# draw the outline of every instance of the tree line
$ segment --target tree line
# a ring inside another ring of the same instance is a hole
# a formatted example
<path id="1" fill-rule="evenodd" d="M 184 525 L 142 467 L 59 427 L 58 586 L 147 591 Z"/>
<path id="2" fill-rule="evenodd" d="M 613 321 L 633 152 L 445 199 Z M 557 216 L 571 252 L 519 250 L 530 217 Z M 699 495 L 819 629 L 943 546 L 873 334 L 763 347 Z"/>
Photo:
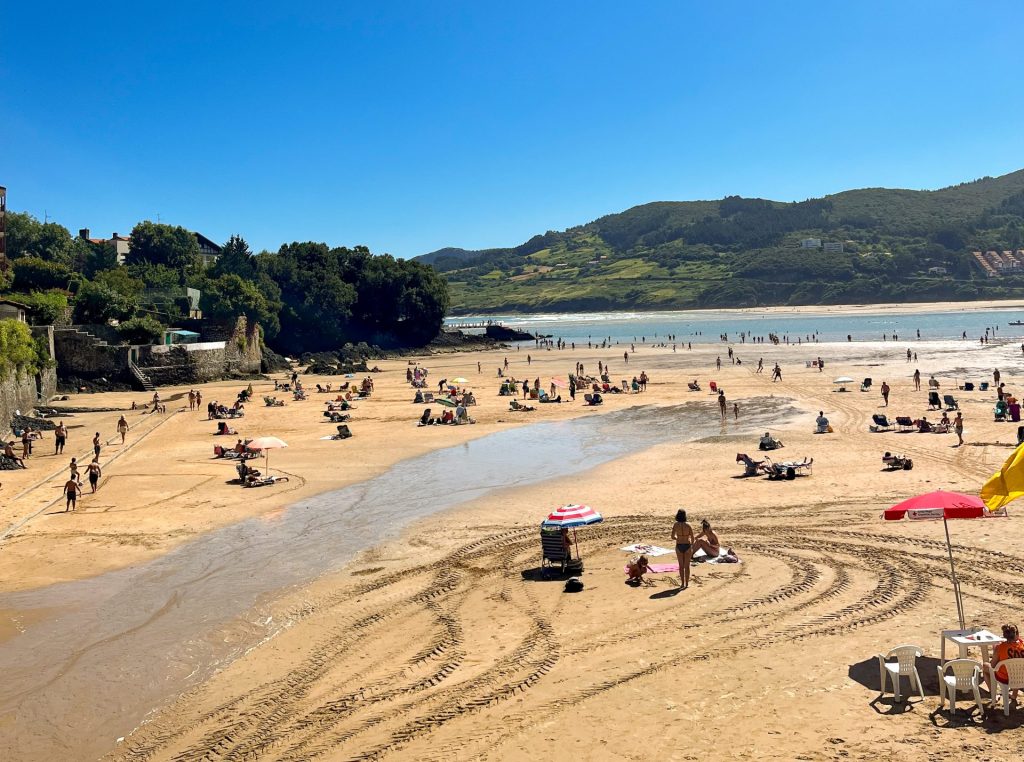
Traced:
<path id="1" fill-rule="evenodd" d="M 386 347 L 424 345 L 438 334 L 449 305 L 447 282 L 431 268 L 420 263 L 372 253 L 365 247 L 331 247 L 324 243 L 299 242 L 282 245 L 276 252 L 253 253 L 242 236 L 231 236 L 215 263 L 205 268 L 196 236 L 181 226 L 142 221 L 132 229 L 126 262 L 120 264 L 112 242 L 96 243 L 70 234 L 61 224 L 40 221 L 27 213 L 7 213 L 7 246 L 10 269 L 0 272 L 0 295 L 30 305 L 39 323 L 56 322 L 70 309 L 76 324 L 116 324 L 121 335 L 132 343 L 147 343 L 160 335 L 164 328 L 190 316 L 187 287 L 199 290 L 202 317 L 229 324 L 241 315 L 261 326 L 266 344 L 283 353 L 339 349 L 344 343 L 364 341 Z"/>

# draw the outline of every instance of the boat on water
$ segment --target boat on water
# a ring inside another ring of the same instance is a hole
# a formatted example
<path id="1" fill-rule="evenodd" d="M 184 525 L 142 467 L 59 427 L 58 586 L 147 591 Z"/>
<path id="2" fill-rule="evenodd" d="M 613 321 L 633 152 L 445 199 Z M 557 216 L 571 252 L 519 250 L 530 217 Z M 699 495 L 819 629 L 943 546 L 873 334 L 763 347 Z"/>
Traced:
<path id="1" fill-rule="evenodd" d="M 1013 326 L 1024 326 L 1024 321 L 1018 321 L 1012 321 L 1008 323 L 1008 325 Z"/>

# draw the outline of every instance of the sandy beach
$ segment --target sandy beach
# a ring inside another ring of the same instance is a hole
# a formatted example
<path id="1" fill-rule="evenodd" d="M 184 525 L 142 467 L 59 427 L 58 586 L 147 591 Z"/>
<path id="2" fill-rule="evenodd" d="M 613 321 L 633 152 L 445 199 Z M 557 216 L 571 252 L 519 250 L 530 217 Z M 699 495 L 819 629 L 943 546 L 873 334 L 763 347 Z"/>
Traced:
<path id="1" fill-rule="evenodd" d="M 940 488 L 975 493 L 1013 449 L 1017 425 L 992 421 L 995 391 L 957 392 L 957 382 L 991 380 L 994 367 L 1014 390 L 1023 364 L 1019 343 L 933 342 L 734 346 L 742 365 L 730 364 L 724 344 L 685 351 L 639 346 L 624 367 L 621 350 L 518 350 L 422 357 L 430 382 L 464 376 L 476 394 L 475 426 L 418 428 L 404 359 L 380 362 L 373 396 L 353 410 L 352 440 L 331 441 L 314 383 L 340 380 L 303 376 L 310 398 L 270 409 L 261 403 L 272 382 L 257 382 L 245 418 L 230 422 L 243 437 L 278 435 L 290 445 L 271 454 L 271 470 L 289 476 L 287 483 L 251 491 L 232 484 L 234 465 L 211 457 L 219 438 L 204 411 L 188 411 L 187 388 L 162 389 L 167 414 L 126 411 L 143 393 L 76 395 L 64 405 L 97 409 L 66 418 L 71 433 L 64 456 L 55 456 L 49 432 L 23 471 L 0 472 L 0 589 L 9 596 L 144 565 L 215 531 L 256 517 L 268 525 L 315 496 L 388 474 L 397 464 L 451 447 L 451 488 L 456 494 L 466 479 L 459 469 L 460 445 L 518 427 L 619 414 L 637 406 L 691 410 L 692 418 L 679 417 L 678 437 L 554 478 L 531 481 L 515 452 L 502 453 L 504 478 L 435 514 L 412 522 L 324 574 L 266 596 L 261 609 L 282 626 L 166 705 L 140 707 L 144 721 L 88 737 L 66 738 L 24 714 L 45 684 L 0 690 L 0 756 L 15 759 L 281 759 L 524 759 L 568 752 L 586 759 L 697 759 L 720 753 L 741 759 L 930 759 L 943 756 L 1007 759 L 1019 754 L 1021 712 L 978 721 L 963 694 L 956 719 L 937 711 L 936 673 L 941 631 L 957 625 L 941 522 L 882 522 L 880 511 L 906 497 Z M 969 623 L 995 630 L 1005 621 L 1021 623 L 1024 532 L 1012 518 L 951 526 Z M 644 394 L 606 395 L 604 406 L 540 405 L 531 413 L 510 413 L 495 371 L 506 356 L 516 378 L 566 376 L 576 362 L 610 361 L 614 380 L 647 372 L 652 380 Z M 624 585 L 625 544 L 640 542 L 671 547 L 672 516 L 682 506 L 695 526 L 706 517 L 742 563 L 695 566 L 690 588 L 680 592 L 675 574 L 653 574 L 649 588 Z M 560 581 L 540 581 L 538 523 L 554 506 L 580 501 L 600 510 L 606 521 L 577 533 L 586 568 L 582 593 L 566 594 Z M 965 418 L 965 446 L 952 434 L 868 433 L 872 413 L 938 418 L 910 380 L 915 367 L 958 398 Z M 876 654 L 902 643 L 920 644 L 926 697 L 901 704 L 879 697 Z M 780 459 L 814 458 L 813 476 L 778 482 L 742 477 L 737 452 L 755 453 L 763 420 L 785 443 Z M 71 455 L 85 460 L 94 431 L 103 436 L 103 481 L 68 514 L 59 495 Z M 0 606 L 0 643 L 13 644 L 52 614 Z M 913 457 L 913 471 L 882 472 L 881 455 L 886 449 Z M 230 402 L 244 383 L 226 382 L 202 386 L 203 398 Z M 707 383 L 714 378 L 726 391 L 729 409 L 723 422 Z M 812 434 L 819 409 L 831 420 L 833 434 Z M 132 427 L 122 447 L 114 423 L 123 411 Z M 78 696 L 65 709 L 88 714 L 88 696 Z M 858 379 L 842 394 L 831 381 L 843 374 Z M 568 455 L 583 443 L 551 433 Z M 887 410 L 878 391 L 883 379 L 893 388 Z M 784 380 L 773 384 L 769 368 L 778 361 Z M 709 424 L 697 437 L 684 420 Z M 870 392 L 857 391 L 865 376 L 874 379 Z M 806 365 L 820 355 L 823 373 Z"/>

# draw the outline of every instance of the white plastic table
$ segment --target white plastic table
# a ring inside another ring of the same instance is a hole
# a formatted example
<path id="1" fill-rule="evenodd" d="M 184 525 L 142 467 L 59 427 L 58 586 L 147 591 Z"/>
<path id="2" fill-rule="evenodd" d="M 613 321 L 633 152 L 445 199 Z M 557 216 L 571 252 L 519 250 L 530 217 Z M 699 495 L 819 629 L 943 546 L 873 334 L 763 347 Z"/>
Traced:
<path id="1" fill-rule="evenodd" d="M 984 664 L 988 664 L 991 659 L 991 650 L 995 645 L 1004 642 L 1003 638 L 981 628 L 971 628 L 962 630 L 944 630 L 941 634 L 940 663 L 943 667 L 947 661 L 945 653 L 947 640 L 958 646 L 959 658 L 968 658 L 968 648 L 977 647 L 981 649 Z"/>

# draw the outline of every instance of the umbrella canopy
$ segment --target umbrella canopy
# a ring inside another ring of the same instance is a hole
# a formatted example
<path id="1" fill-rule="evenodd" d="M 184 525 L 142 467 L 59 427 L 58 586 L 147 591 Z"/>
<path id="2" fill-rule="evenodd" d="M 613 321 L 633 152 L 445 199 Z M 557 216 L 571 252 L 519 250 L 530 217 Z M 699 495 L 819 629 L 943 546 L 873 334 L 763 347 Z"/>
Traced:
<path id="1" fill-rule="evenodd" d="M 265 450 L 288 447 L 287 443 L 276 437 L 269 436 L 257 438 L 252 440 L 246 445 L 246 449 L 256 452 L 261 452 Z"/>
<path id="2" fill-rule="evenodd" d="M 287 443 L 276 437 L 268 436 L 254 439 L 246 445 L 246 449 L 255 452 L 264 452 L 266 460 L 266 468 L 269 477 L 269 450 L 288 447 Z"/>
<path id="3" fill-rule="evenodd" d="M 457 377 L 451 380 L 453 381 L 453 382 L 462 384 L 463 383 L 468 383 L 468 379 L 467 379 L 463 377 Z"/>
<path id="4" fill-rule="evenodd" d="M 599 523 L 603 521 L 603 517 L 591 507 L 580 504 L 570 504 L 561 507 L 549 514 L 541 525 L 548 526 L 572 528 Z"/>
<path id="5" fill-rule="evenodd" d="M 906 500 L 886 510 L 883 514 L 884 520 L 936 520 L 941 519 L 944 525 L 951 575 L 959 622 L 961 630 L 965 627 L 962 599 L 959 583 L 956 573 L 948 527 L 948 519 L 964 519 L 1006 517 L 1005 509 L 993 511 L 988 509 L 980 498 L 964 494 L 939 490 Z"/>
<path id="6" fill-rule="evenodd" d="M 449 407 L 457 407 L 456 403 L 452 400 L 446 397 L 437 397 L 434 401 L 439 404 Z"/>
<path id="7" fill-rule="evenodd" d="M 568 381 L 563 378 L 559 377 L 554 377 L 551 381 L 555 386 L 560 388 L 564 388 L 568 387 Z"/>
<path id="8" fill-rule="evenodd" d="M 959 493 L 939 490 L 906 500 L 886 510 L 883 515 L 884 520 L 900 520 L 905 518 L 913 520 L 963 519 L 984 518 L 1005 515 L 1005 512 L 997 512 L 988 510 L 980 498 Z"/>
<path id="9" fill-rule="evenodd" d="M 852 377 L 846 376 L 842 376 L 837 378 L 832 382 L 835 384 L 848 384 L 856 382 Z"/>
<path id="10" fill-rule="evenodd" d="M 567 504 L 550 513 L 542 523 L 541 527 L 556 527 L 565 529 L 572 528 L 576 547 L 577 558 L 579 558 L 578 541 L 575 530 L 578 527 L 599 523 L 603 521 L 603 517 L 591 507 L 580 504 Z"/>

